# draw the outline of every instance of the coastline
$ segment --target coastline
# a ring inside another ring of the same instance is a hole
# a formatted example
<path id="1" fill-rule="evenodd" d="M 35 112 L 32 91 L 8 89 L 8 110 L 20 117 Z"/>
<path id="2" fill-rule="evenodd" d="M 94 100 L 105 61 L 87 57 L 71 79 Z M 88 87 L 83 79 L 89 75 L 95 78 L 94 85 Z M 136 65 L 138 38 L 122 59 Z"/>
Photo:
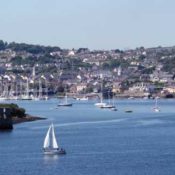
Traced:
<path id="1" fill-rule="evenodd" d="M 17 117 L 12 117 L 12 120 L 13 124 L 17 124 L 26 122 L 30 122 L 40 120 L 46 120 L 47 118 L 42 117 L 34 116 L 27 114 L 26 113 L 26 117 L 21 118 Z"/>

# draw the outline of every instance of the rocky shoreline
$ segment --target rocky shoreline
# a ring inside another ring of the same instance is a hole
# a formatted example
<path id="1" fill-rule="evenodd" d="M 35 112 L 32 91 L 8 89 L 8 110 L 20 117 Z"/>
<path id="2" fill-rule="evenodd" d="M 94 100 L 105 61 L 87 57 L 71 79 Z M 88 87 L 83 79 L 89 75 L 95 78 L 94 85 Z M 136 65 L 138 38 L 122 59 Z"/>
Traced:
<path id="1" fill-rule="evenodd" d="M 26 114 L 26 116 L 22 118 L 16 117 L 12 117 L 12 120 L 13 124 L 17 124 L 26 122 L 30 122 L 40 120 L 44 120 L 47 118 L 35 116 L 32 116 L 28 114 Z"/>

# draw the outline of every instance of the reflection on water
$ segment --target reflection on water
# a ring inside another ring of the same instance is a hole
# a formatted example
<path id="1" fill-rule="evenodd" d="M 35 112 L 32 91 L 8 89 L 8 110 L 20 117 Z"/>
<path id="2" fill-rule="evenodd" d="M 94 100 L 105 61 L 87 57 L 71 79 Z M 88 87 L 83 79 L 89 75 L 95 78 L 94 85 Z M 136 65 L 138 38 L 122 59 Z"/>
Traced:
<path id="1" fill-rule="evenodd" d="M 58 161 L 59 160 L 59 156 L 61 155 L 49 155 L 43 154 L 43 159 L 45 163 L 49 163 L 48 162 L 50 163 L 52 161 Z"/>

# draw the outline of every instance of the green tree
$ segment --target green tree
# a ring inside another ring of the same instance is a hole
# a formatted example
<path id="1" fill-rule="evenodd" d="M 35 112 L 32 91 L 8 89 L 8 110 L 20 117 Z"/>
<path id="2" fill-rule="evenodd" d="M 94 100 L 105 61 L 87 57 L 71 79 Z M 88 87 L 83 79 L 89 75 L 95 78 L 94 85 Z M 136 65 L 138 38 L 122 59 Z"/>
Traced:
<path id="1" fill-rule="evenodd" d="M 6 44 L 2 41 L 4 40 L 0 40 L 0 50 L 5 50 L 6 46 Z"/>

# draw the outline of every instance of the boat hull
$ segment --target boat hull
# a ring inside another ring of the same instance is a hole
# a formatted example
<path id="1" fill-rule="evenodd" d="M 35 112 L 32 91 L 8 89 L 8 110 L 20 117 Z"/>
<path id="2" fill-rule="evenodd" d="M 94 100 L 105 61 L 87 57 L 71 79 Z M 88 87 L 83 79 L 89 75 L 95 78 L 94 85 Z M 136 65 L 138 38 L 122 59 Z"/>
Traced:
<path id="1" fill-rule="evenodd" d="M 84 98 L 76 98 L 76 100 L 81 101 L 87 101 L 89 99 L 86 97 L 82 97 Z"/>
<path id="2" fill-rule="evenodd" d="M 94 105 L 101 108 L 102 107 L 108 104 L 104 103 L 95 103 Z"/>
<path id="3" fill-rule="evenodd" d="M 126 113 L 132 113 L 134 111 L 130 110 L 125 110 Z"/>
<path id="4" fill-rule="evenodd" d="M 106 105 L 99 107 L 105 109 L 106 108 L 107 109 L 111 109 L 115 107 L 112 105 Z"/>
<path id="5" fill-rule="evenodd" d="M 61 107 L 71 107 L 73 105 L 70 103 L 66 104 L 59 104 L 56 106 Z"/>
<path id="6" fill-rule="evenodd" d="M 62 155 L 66 154 L 66 151 L 63 149 L 51 149 L 47 150 L 44 150 L 44 154 L 47 155 Z"/>
<path id="7" fill-rule="evenodd" d="M 152 109 L 155 111 L 153 112 L 160 112 L 160 110 L 161 109 L 157 108 Z"/>

